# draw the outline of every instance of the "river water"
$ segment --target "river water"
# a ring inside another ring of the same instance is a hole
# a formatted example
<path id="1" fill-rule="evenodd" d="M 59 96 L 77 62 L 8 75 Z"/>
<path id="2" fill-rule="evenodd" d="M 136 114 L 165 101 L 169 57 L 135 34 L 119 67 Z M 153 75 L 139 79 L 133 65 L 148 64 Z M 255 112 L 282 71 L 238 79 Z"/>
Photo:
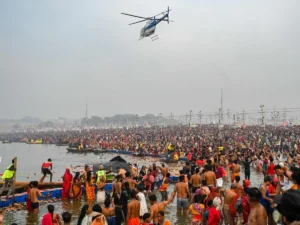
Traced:
<path id="1" fill-rule="evenodd" d="M 92 164 L 103 162 L 106 162 L 118 154 L 104 154 L 97 156 L 93 153 L 81 154 L 77 154 L 67 153 L 66 147 L 60 147 L 53 145 L 29 145 L 24 143 L 0 144 L 0 155 L 1 159 L 0 168 L 0 173 L 3 173 L 6 168 L 14 157 L 18 157 L 17 166 L 17 181 L 24 181 L 39 180 L 42 175 L 40 171 L 41 164 L 49 158 L 51 158 L 53 163 L 53 181 L 62 181 L 61 176 L 63 176 L 66 167 L 79 165 L 81 166 L 87 163 Z M 41 206 L 40 207 L 40 211 L 38 215 L 28 214 L 26 210 L 14 212 L 6 212 L 3 224 L 8 225 L 15 223 L 22 225 L 24 224 L 33 225 L 41 224 L 41 218 L 47 211 L 46 204 Z M 77 224 L 77 218 L 80 212 L 81 207 L 86 203 L 84 197 L 81 202 L 69 200 L 55 202 L 51 203 L 54 204 L 56 213 L 60 214 L 65 211 L 69 211 L 74 218 L 72 224 Z M 170 220 L 173 225 L 187 224 L 185 216 L 180 216 L 176 214 L 176 197 L 174 201 L 165 209 L 166 218 Z M 122 155 L 123 158 L 128 161 L 134 163 L 138 163 L 139 166 L 144 165 L 157 161 L 157 159 L 148 157 L 144 159 L 130 156 Z M 251 186 L 258 186 L 263 180 L 263 175 L 259 174 L 255 171 L 251 171 Z M 173 185 L 169 185 L 169 192 L 173 191 Z M 244 180 L 244 173 L 241 171 L 241 180 Z M 158 200 L 160 200 L 160 194 L 157 192 Z M 45 180 L 45 182 L 49 181 L 49 175 Z M 178 165 L 169 165 L 176 168 Z M 224 183 L 226 187 L 230 184 Z"/>

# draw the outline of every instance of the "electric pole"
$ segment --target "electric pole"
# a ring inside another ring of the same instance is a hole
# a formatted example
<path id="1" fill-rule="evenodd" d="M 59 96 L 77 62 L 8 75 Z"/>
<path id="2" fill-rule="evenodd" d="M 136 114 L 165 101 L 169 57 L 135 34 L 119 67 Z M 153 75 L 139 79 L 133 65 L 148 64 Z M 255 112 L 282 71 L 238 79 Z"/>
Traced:
<path id="1" fill-rule="evenodd" d="M 173 126 L 173 119 L 174 117 L 171 111 L 170 117 L 172 126 Z"/>
<path id="2" fill-rule="evenodd" d="M 188 124 L 187 119 L 188 121 L 188 116 L 190 115 L 186 114 L 185 116 L 185 120 L 186 126 Z"/>
<path id="3" fill-rule="evenodd" d="M 161 125 L 161 121 L 162 113 L 159 113 L 158 116 L 158 126 L 160 126 Z"/>
<path id="4" fill-rule="evenodd" d="M 283 117 L 285 123 L 286 121 L 287 118 L 286 117 L 287 114 L 286 113 L 286 108 L 284 106 L 284 110 Z"/>
<path id="5" fill-rule="evenodd" d="M 224 121 L 222 120 L 224 119 L 223 116 L 223 91 L 221 87 L 221 108 L 219 113 L 221 114 L 220 117 L 220 119 L 219 124 L 223 124 Z"/>
<path id="6" fill-rule="evenodd" d="M 191 126 L 192 114 L 192 110 L 190 110 L 189 115 L 189 126 Z"/>
<path id="7" fill-rule="evenodd" d="M 245 125 L 245 110 L 243 108 L 242 119 L 243 125 Z"/>
<path id="8" fill-rule="evenodd" d="M 261 124 L 265 129 L 264 118 L 264 105 L 260 105 L 261 110 L 260 115 L 261 113 L 261 120 L 262 124 Z"/>
<path id="9" fill-rule="evenodd" d="M 230 126 L 230 117 L 231 115 L 229 109 L 227 111 L 228 123 Z"/>
<path id="10" fill-rule="evenodd" d="M 201 122 L 202 116 L 201 111 L 199 111 L 199 114 L 198 114 L 200 126 L 201 126 Z"/>
<path id="11" fill-rule="evenodd" d="M 218 112 L 219 121 L 219 125 L 221 125 L 221 113 L 222 109 L 220 107 L 219 110 L 219 114 Z"/>

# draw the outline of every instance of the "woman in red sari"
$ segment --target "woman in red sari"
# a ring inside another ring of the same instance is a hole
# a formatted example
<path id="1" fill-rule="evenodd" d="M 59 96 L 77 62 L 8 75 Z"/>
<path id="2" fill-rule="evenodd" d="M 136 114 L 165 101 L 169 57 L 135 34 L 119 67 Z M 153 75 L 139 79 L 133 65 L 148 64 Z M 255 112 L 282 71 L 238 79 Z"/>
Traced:
<path id="1" fill-rule="evenodd" d="M 72 175 L 69 168 L 67 168 L 63 177 L 63 184 L 62 195 L 62 199 L 66 199 L 70 198 L 70 191 L 71 189 L 73 176 Z"/>

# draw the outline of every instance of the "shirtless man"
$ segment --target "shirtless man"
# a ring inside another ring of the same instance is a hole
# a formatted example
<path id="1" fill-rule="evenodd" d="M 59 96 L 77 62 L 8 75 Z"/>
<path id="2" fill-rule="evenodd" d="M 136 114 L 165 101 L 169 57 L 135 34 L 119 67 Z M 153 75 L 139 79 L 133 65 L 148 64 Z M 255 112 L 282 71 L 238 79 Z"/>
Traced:
<path id="1" fill-rule="evenodd" d="M 114 194 L 117 194 L 119 198 L 120 198 L 122 190 L 122 186 L 121 175 L 117 175 L 116 178 L 116 182 L 113 184 L 112 191 L 114 197 Z"/>
<path id="2" fill-rule="evenodd" d="M 255 187 L 251 188 L 249 188 L 247 192 L 248 196 L 248 200 L 250 204 L 251 208 L 251 210 L 248 219 L 248 225 L 267 225 L 267 215 L 266 211 L 262 205 L 260 204 L 260 200 L 262 197 L 261 193 L 259 189 Z"/>
<path id="3" fill-rule="evenodd" d="M 199 168 L 195 168 L 195 172 L 191 177 L 190 179 L 190 183 L 192 187 L 192 193 L 194 194 L 199 187 L 200 187 L 201 181 L 201 177 L 199 173 Z"/>
<path id="4" fill-rule="evenodd" d="M 108 198 L 106 198 L 104 202 L 104 207 L 102 207 L 102 213 L 105 217 L 107 219 L 110 217 L 115 215 L 115 208 L 114 206 L 110 207 L 111 203 L 111 200 Z"/>
<path id="5" fill-rule="evenodd" d="M 164 209 L 169 203 L 173 202 L 175 195 L 174 191 L 171 195 L 171 197 L 166 201 L 164 201 L 159 203 L 158 204 L 156 195 L 153 194 L 149 196 L 149 200 L 151 205 L 150 210 L 150 222 L 153 218 L 153 225 L 157 225 L 158 224 L 158 220 L 157 215 L 159 211 L 164 211 Z"/>
<path id="6" fill-rule="evenodd" d="M 130 173 L 128 172 L 125 173 L 126 178 L 124 179 L 122 183 L 125 184 L 123 183 L 128 182 L 130 190 L 132 190 L 136 187 L 134 186 L 137 185 L 141 182 L 138 182 L 130 177 Z"/>
<path id="7" fill-rule="evenodd" d="M 134 180 L 135 179 L 137 178 L 137 169 L 135 167 L 134 168 L 132 164 L 129 164 L 129 165 L 131 176 Z"/>
<path id="8" fill-rule="evenodd" d="M 39 210 L 39 206 L 38 197 L 39 196 L 43 198 L 46 198 L 51 196 L 51 194 L 50 192 L 47 196 L 43 196 L 40 192 L 41 191 L 37 188 L 38 186 L 38 181 L 33 181 L 32 183 L 32 187 L 29 194 L 28 198 L 30 199 L 31 203 L 31 204 L 33 211 L 34 214 L 38 214 Z"/>
<path id="9" fill-rule="evenodd" d="M 140 210 L 140 203 L 136 198 L 136 194 L 137 194 L 135 190 L 132 190 L 130 193 L 131 200 L 130 201 L 127 206 L 127 213 L 126 220 L 128 225 L 140 225 L 140 220 L 139 216 Z"/>
<path id="10" fill-rule="evenodd" d="M 119 167 L 116 167 L 116 169 L 118 173 L 118 174 L 122 176 L 122 178 L 125 178 L 125 173 L 127 172 L 123 169 Z"/>
<path id="11" fill-rule="evenodd" d="M 184 178 L 183 176 L 179 176 L 179 183 L 176 184 L 174 190 L 175 195 L 177 192 L 177 213 L 180 214 L 181 214 L 182 208 L 185 215 L 189 206 L 188 198 L 190 197 L 190 192 L 188 186 L 188 184 L 184 183 Z"/>
<path id="12" fill-rule="evenodd" d="M 232 184 L 230 190 L 226 190 L 222 189 L 219 191 L 224 195 L 224 199 L 223 212 L 225 225 L 233 225 L 234 223 L 232 216 L 231 218 L 230 210 L 230 206 L 233 202 L 238 196 L 236 192 L 237 188 L 237 186 L 236 184 Z"/>
<path id="13" fill-rule="evenodd" d="M 243 186 L 239 183 L 240 181 L 240 176 L 236 176 L 235 179 L 235 183 L 237 187 L 237 194 L 241 197 L 242 196 L 244 191 Z"/>
<path id="14" fill-rule="evenodd" d="M 238 176 L 240 176 L 240 167 L 237 163 L 237 160 L 234 160 L 234 162 L 231 166 L 231 173 L 232 171 L 231 179 L 232 184 L 235 180 L 235 177 Z"/>
<path id="15" fill-rule="evenodd" d="M 164 178 L 166 178 L 168 172 L 168 168 L 167 166 L 166 168 L 164 163 L 162 163 L 161 172 Z"/>
<path id="16" fill-rule="evenodd" d="M 203 176 L 204 176 L 204 180 L 206 180 L 207 184 L 207 186 L 214 187 L 216 186 L 216 176 L 214 172 L 212 170 L 212 166 L 210 165 L 205 165 L 206 172 L 205 172 Z"/>

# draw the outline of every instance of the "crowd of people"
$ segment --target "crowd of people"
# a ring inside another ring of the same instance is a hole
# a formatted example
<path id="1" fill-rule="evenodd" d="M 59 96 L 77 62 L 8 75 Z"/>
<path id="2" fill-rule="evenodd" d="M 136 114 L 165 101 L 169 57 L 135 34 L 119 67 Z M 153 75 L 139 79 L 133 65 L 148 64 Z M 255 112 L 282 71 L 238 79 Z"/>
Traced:
<path id="1" fill-rule="evenodd" d="M 299 143 L 300 139 L 300 127 L 248 127 L 241 129 L 222 129 L 212 126 L 205 126 L 193 128 L 182 126 L 173 127 L 135 128 L 127 129 L 95 130 L 71 133 L 60 132 L 47 137 L 43 134 L 31 134 L 31 138 L 54 138 L 62 141 L 77 142 L 89 146 L 114 149 L 126 149 L 130 151 L 140 151 L 158 154 L 177 152 L 186 156 L 187 162 L 178 172 L 178 181 L 170 173 L 168 167 L 163 163 L 140 168 L 130 164 L 127 171 L 123 168 L 118 168 L 118 173 L 115 177 L 111 193 L 105 193 L 106 177 L 112 169 L 106 170 L 101 166 L 95 175 L 87 165 L 83 174 L 77 172 L 74 177 L 68 168 L 63 177 L 63 183 L 62 198 L 78 200 L 84 197 L 88 204 L 83 206 L 77 222 L 78 225 L 112 224 L 145 225 L 152 224 L 169 225 L 171 220 L 165 212 L 167 205 L 172 203 L 176 196 L 177 214 L 187 215 L 188 221 L 183 223 L 195 225 L 205 224 L 209 225 L 226 224 L 270 225 L 275 224 L 300 224 L 300 173 L 299 169 L 300 161 Z M 49 204 L 44 224 L 62 224 L 60 216 L 54 213 L 54 207 Z M 35 206 L 35 196 L 41 196 L 36 187 L 37 182 L 32 182 L 30 193 L 31 206 Z M 263 175 L 258 187 L 250 186 L 254 178 L 250 175 L 253 170 Z M 80 187 L 84 184 L 84 194 Z"/>

